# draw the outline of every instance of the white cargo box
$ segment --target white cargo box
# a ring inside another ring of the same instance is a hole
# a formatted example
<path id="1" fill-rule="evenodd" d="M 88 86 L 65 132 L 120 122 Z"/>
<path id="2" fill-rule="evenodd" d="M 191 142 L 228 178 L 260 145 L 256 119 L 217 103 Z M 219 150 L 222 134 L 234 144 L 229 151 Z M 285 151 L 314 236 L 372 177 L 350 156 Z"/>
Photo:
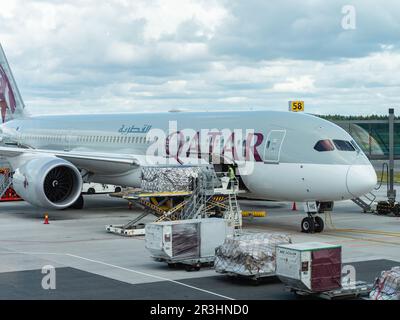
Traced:
<path id="1" fill-rule="evenodd" d="M 309 242 L 307 243 L 281 245 L 277 246 L 276 253 L 276 273 L 283 283 L 292 288 L 313 292 L 321 292 L 336 289 L 341 287 L 341 246 L 317 242 Z"/>
<path id="2" fill-rule="evenodd" d="M 215 248 L 222 244 L 227 236 L 233 234 L 233 227 L 229 226 L 229 222 L 223 219 L 215 218 L 209 218 L 207 219 L 193 219 L 177 221 L 169 221 L 146 224 L 145 239 L 145 243 L 146 247 L 151 253 L 154 258 L 177 262 L 185 260 L 201 258 L 215 257 Z"/>

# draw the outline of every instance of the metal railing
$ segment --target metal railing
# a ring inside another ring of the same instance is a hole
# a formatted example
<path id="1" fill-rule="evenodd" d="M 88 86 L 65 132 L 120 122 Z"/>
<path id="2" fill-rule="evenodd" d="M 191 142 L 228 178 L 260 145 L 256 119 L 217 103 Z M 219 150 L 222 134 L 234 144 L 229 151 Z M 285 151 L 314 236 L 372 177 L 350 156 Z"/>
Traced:
<path id="1" fill-rule="evenodd" d="M 214 202 L 212 199 L 215 192 L 215 187 L 222 187 L 222 189 L 231 190 L 233 192 L 228 192 L 227 195 L 228 204 L 222 205 L 217 205 L 221 208 L 225 209 L 226 214 L 223 217 L 236 222 L 234 223 L 242 225 L 239 217 L 240 211 L 239 206 L 237 201 L 236 194 L 239 189 L 239 182 L 237 178 L 228 178 L 227 173 L 225 172 L 214 172 L 213 176 L 208 176 L 203 172 L 193 181 L 195 182 L 192 194 L 188 200 L 188 204 L 184 209 L 181 215 L 180 219 L 193 219 L 202 217 L 203 218 L 207 216 L 207 212 Z M 225 177 L 225 181 L 221 180 Z"/>

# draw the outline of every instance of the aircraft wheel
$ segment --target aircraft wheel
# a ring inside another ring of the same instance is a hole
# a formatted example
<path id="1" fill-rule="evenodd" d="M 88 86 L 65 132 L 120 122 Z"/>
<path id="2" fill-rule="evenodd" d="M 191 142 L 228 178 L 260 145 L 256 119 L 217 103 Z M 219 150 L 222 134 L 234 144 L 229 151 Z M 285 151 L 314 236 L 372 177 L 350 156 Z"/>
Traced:
<path id="1" fill-rule="evenodd" d="M 75 203 L 70 206 L 71 209 L 83 209 L 84 204 L 84 200 L 82 194 L 81 194 L 75 202 Z"/>
<path id="2" fill-rule="evenodd" d="M 400 216 L 400 204 L 395 204 L 393 208 L 393 214 L 396 216 Z"/>
<path id="3" fill-rule="evenodd" d="M 315 232 L 319 233 L 323 231 L 324 229 L 324 222 L 322 218 L 318 216 L 317 217 L 316 216 L 314 220 L 315 222 Z"/>
<path id="4" fill-rule="evenodd" d="M 387 201 L 380 201 L 377 206 L 377 214 L 380 215 L 385 215 L 389 214 L 391 210 L 390 205 Z"/>
<path id="5" fill-rule="evenodd" d="M 301 228 L 302 232 L 307 233 L 313 233 L 315 228 L 315 224 L 313 219 L 311 217 L 307 217 L 303 219 L 301 223 Z"/>

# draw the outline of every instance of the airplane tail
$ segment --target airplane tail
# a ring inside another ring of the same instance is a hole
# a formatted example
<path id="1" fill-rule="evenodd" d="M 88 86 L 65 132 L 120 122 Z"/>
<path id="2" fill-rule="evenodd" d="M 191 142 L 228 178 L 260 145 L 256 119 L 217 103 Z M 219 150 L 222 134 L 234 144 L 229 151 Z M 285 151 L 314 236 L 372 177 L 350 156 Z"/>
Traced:
<path id="1" fill-rule="evenodd" d="M 0 101 L 1 117 L 2 123 L 6 122 L 10 120 L 20 118 L 25 115 L 25 106 L 17 86 L 9 65 L 1 44 L 0 45 Z"/>

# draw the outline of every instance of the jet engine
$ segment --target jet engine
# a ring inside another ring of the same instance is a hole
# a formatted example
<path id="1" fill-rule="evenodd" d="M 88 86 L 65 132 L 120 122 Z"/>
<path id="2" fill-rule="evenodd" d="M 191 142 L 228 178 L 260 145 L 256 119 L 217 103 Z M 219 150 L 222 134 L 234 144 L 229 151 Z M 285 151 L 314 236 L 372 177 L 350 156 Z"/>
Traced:
<path id="1" fill-rule="evenodd" d="M 52 156 L 42 156 L 27 161 L 20 167 L 16 169 L 13 178 L 13 188 L 23 199 L 35 206 L 52 209 L 64 209 L 70 206 L 77 200 L 81 193 L 82 187 L 82 178 L 78 169 L 71 163 L 65 160 Z"/>

